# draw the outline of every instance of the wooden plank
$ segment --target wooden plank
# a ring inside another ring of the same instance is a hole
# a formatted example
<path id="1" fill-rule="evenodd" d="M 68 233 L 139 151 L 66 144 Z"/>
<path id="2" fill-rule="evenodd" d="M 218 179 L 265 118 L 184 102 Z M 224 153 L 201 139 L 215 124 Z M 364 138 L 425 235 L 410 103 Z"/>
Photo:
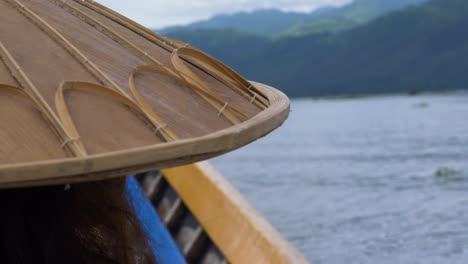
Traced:
<path id="1" fill-rule="evenodd" d="M 145 195 L 150 201 L 154 202 L 157 198 L 158 194 L 160 194 L 164 185 L 164 181 L 165 181 L 163 177 L 160 173 L 159 171 L 152 171 L 148 172 L 136 175 L 137 180 L 140 182 L 140 185 Z"/>
<path id="2" fill-rule="evenodd" d="M 184 211 L 184 205 L 179 197 L 178 197 L 167 212 L 165 216 L 163 217 L 163 221 L 167 228 L 171 231 L 175 230 L 176 226 L 180 221 L 183 215 Z"/>
<path id="3" fill-rule="evenodd" d="M 162 171 L 170 185 L 174 188 L 183 200 L 188 208 L 198 220 L 209 236 L 231 263 L 277 263 L 308 263 L 301 253 L 296 249 L 264 218 L 247 202 L 237 190 L 226 181 L 222 175 L 206 162 L 196 164 L 169 169 Z"/>
<path id="4" fill-rule="evenodd" d="M 209 244 L 211 245 L 208 245 L 203 254 L 198 262 L 198 264 L 228 264 L 228 262 L 220 251 L 214 244 Z"/>
<path id="5" fill-rule="evenodd" d="M 194 231 L 191 238 L 190 239 L 185 245 L 183 249 L 184 254 L 188 260 L 194 260 L 198 259 L 203 252 L 203 247 L 208 241 L 206 234 L 201 226 L 198 226 Z"/>

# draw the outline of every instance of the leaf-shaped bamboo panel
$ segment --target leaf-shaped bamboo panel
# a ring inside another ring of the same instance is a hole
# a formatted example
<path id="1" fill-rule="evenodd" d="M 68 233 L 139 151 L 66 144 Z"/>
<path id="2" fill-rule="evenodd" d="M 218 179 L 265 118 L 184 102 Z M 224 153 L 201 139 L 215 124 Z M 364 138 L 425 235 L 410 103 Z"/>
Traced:
<path id="1" fill-rule="evenodd" d="M 0 84 L 0 164 L 4 165 L 13 164 L 20 162 L 30 162 L 47 160 L 52 159 L 62 159 L 67 157 L 71 157 L 71 153 L 67 153 L 67 151 L 62 144 L 61 139 L 58 135 L 50 122 L 45 118 L 40 109 L 31 98 L 28 97 L 24 92 L 17 88 L 10 86 Z"/>
<path id="2" fill-rule="evenodd" d="M 65 82 L 60 88 L 57 93 L 56 102 L 61 119 L 68 131 L 72 133 L 72 140 L 79 142 L 84 151 L 89 154 L 96 154 L 136 148 L 156 144 L 163 142 L 162 136 L 158 136 L 159 132 L 138 106 L 129 99 L 114 91 L 105 87 L 89 83 L 75 82 Z"/>

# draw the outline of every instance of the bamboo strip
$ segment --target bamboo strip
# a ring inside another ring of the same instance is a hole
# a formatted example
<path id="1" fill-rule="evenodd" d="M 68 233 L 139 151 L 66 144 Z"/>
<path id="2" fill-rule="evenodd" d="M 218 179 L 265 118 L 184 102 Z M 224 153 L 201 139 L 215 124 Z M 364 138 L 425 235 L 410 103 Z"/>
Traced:
<path id="1" fill-rule="evenodd" d="M 199 50 L 187 47 L 177 49 L 174 53 L 173 60 L 174 65 L 180 72 L 183 68 L 185 73 L 186 71 L 190 77 L 200 83 L 204 82 L 200 79 L 184 64 L 182 59 L 192 62 L 197 66 L 222 80 L 226 84 L 240 94 L 249 98 L 250 101 L 253 96 L 257 97 L 261 96 L 264 100 L 255 100 L 256 105 L 264 109 L 268 106 L 268 102 L 258 89 L 229 67 L 207 54 Z"/>
<path id="2" fill-rule="evenodd" d="M 177 46 L 168 39 L 158 35 L 139 24 L 118 13 L 107 7 L 96 2 L 87 0 L 81 1 L 75 1 L 75 2 L 87 7 L 92 10 L 131 30 L 136 33 L 157 45 L 165 49 L 171 53 Z"/>
<path id="3" fill-rule="evenodd" d="M 68 142 L 73 138 L 62 124 L 52 109 L 47 103 L 39 91 L 29 78 L 6 48 L 0 40 L 0 57 L 5 63 L 12 74 L 24 90 L 32 94 L 31 98 L 32 98 L 37 105 L 42 111 L 46 117 L 51 123 L 64 142 Z M 83 148 L 80 148 L 80 146 L 75 144 L 67 144 L 67 146 L 70 150 L 75 156 L 82 157 L 87 155 Z"/>
<path id="4" fill-rule="evenodd" d="M 110 38 L 122 46 L 128 49 L 141 59 L 145 61 L 149 64 L 153 64 L 162 65 L 160 61 L 150 55 L 146 52 L 142 50 L 130 41 L 116 32 L 85 13 L 69 4 L 66 0 L 65 1 L 59 0 L 53 0 L 57 5 L 66 10 L 70 13 L 78 17 Z"/>
<path id="5" fill-rule="evenodd" d="M 180 81 L 192 89 L 201 97 L 206 101 L 218 111 L 220 111 L 226 103 L 224 102 L 209 90 L 194 84 L 186 81 L 186 79 L 182 79 L 177 75 L 173 74 L 173 72 L 169 71 L 164 67 L 160 67 L 157 65 L 142 65 L 144 66 L 137 67 L 132 73 L 129 80 L 129 84 L 134 95 L 139 102 L 150 107 L 150 104 L 140 94 L 136 86 L 135 81 L 135 75 L 140 72 L 150 72 L 164 75 L 173 79 Z M 234 109 L 237 113 L 238 112 L 244 116 L 246 116 L 238 110 L 233 108 L 234 107 L 229 107 L 227 111 L 222 111 L 223 116 L 232 123 L 237 125 L 241 121 L 230 111 Z"/>
<path id="6" fill-rule="evenodd" d="M 139 91 L 135 83 L 135 75 L 143 69 L 147 67 L 152 68 L 157 68 L 157 66 L 149 65 L 151 66 L 141 66 L 136 68 L 131 74 L 129 78 L 129 86 L 133 94 L 137 101 L 140 105 L 143 110 L 150 118 L 155 123 L 159 124 L 158 127 L 163 135 L 167 141 L 177 140 L 178 136 L 170 129 L 167 126 L 163 120 L 156 112 L 154 108 L 151 105 Z M 161 66 L 160 69 L 163 69 L 157 73 L 164 74 L 169 77 L 176 79 L 179 77 L 171 72 L 167 71 L 167 68 Z M 163 127 L 163 123 L 166 126 Z"/>
<path id="7" fill-rule="evenodd" d="M 63 47 L 82 65 L 92 73 L 99 80 L 103 83 L 107 82 L 113 87 L 123 94 L 128 97 L 125 93 L 123 89 L 118 85 L 108 76 L 94 63 L 88 58 L 75 46 L 69 41 L 59 32 L 49 24 L 19 1 L 17 0 L 8 0 L 15 7 L 24 15 L 38 26 L 45 32 L 54 40 Z"/>
<path id="8" fill-rule="evenodd" d="M 71 137 L 81 148 L 85 149 L 85 148 L 80 138 L 80 135 L 76 127 L 64 97 L 64 92 L 67 90 L 73 90 L 92 91 L 100 93 L 117 101 L 125 105 L 131 109 L 140 113 L 144 116 L 148 118 L 148 121 L 152 121 L 139 106 L 132 100 L 120 93 L 111 89 L 96 84 L 81 82 L 73 81 L 75 82 L 63 82 L 57 90 L 55 99 L 57 111 L 64 126 L 71 135 Z M 152 122 L 150 122 L 154 127 L 156 134 L 160 134 L 163 140 L 171 141 L 173 138 L 167 138 L 163 132 L 160 124 L 156 125 Z"/>
<path id="9" fill-rule="evenodd" d="M 43 108 L 36 98 L 28 93 L 26 89 L 18 87 L 0 83 L 0 90 L 12 92 L 22 97 L 26 98 L 29 102 L 33 104 L 36 109 L 35 110 L 40 112 L 41 116 L 44 117 L 44 121 L 48 123 L 52 131 L 56 137 L 59 144 L 62 143 L 62 148 L 66 148 L 67 152 L 72 154 L 76 156 L 72 148 L 68 144 L 64 144 L 67 140 L 62 134 L 54 123 L 47 114 L 47 110 Z M 12 126 L 16 126 L 13 123 Z M 0 58 L 1 60 L 1 55 Z M 43 150 L 46 151 L 48 150 Z"/>

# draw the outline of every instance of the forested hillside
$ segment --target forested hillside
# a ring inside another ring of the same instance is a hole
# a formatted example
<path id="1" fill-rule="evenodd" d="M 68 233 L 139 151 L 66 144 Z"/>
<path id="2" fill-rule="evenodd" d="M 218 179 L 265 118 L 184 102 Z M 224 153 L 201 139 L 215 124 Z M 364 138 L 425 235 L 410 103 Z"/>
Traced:
<path id="1" fill-rule="evenodd" d="M 181 39 L 187 40 L 193 45 L 203 49 L 224 61 L 249 78 L 270 84 L 283 90 L 291 96 L 313 96 L 400 92 L 468 88 L 468 75 L 465 71 L 468 67 L 468 0 L 434 0 L 417 7 L 413 7 L 384 16 L 356 28 L 338 33 L 311 34 L 299 37 L 290 37 L 277 40 L 269 40 L 256 36 L 224 31 L 230 37 L 229 41 L 222 42 L 227 38 L 217 38 L 218 34 L 206 32 Z"/>
<path id="2" fill-rule="evenodd" d="M 215 30 L 234 30 L 239 32 L 256 34 L 266 36 L 273 37 L 295 35 L 302 35 L 310 33 L 325 32 L 335 32 L 351 28 L 355 26 L 369 21 L 377 17 L 387 13 L 413 5 L 416 5 L 429 0 L 355 0 L 349 4 L 341 7 L 329 6 L 323 7 L 311 13 L 304 13 L 284 12 L 272 9 L 258 10 L 251 12 L 244 12 L 222 15 L 218 15 L 210 19 L 196 22 L 186 26 L 165 28 L 159 32 L 166 34 L 175 34 L 179 31 Z"/>

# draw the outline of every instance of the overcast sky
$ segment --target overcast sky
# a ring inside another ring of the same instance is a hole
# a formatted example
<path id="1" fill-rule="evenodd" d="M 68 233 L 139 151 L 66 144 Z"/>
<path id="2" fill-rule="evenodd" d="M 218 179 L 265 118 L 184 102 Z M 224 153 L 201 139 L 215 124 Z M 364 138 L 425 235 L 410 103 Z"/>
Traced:
<path id="1" fill-rule="evenodd" d="M 137 21 L 150 28 L 160 28 L 174 25 L 185 24 L 199 20 L 209 18 L 217 14 L 224 14 L 242 11 L 251 11 L 257 9 L 274 8 L 286 11 L 309 12 L 324 5 L 342 5 L 353 0 L 187 0 L 105 0 L 96 0 L 99 2 Z"/>

